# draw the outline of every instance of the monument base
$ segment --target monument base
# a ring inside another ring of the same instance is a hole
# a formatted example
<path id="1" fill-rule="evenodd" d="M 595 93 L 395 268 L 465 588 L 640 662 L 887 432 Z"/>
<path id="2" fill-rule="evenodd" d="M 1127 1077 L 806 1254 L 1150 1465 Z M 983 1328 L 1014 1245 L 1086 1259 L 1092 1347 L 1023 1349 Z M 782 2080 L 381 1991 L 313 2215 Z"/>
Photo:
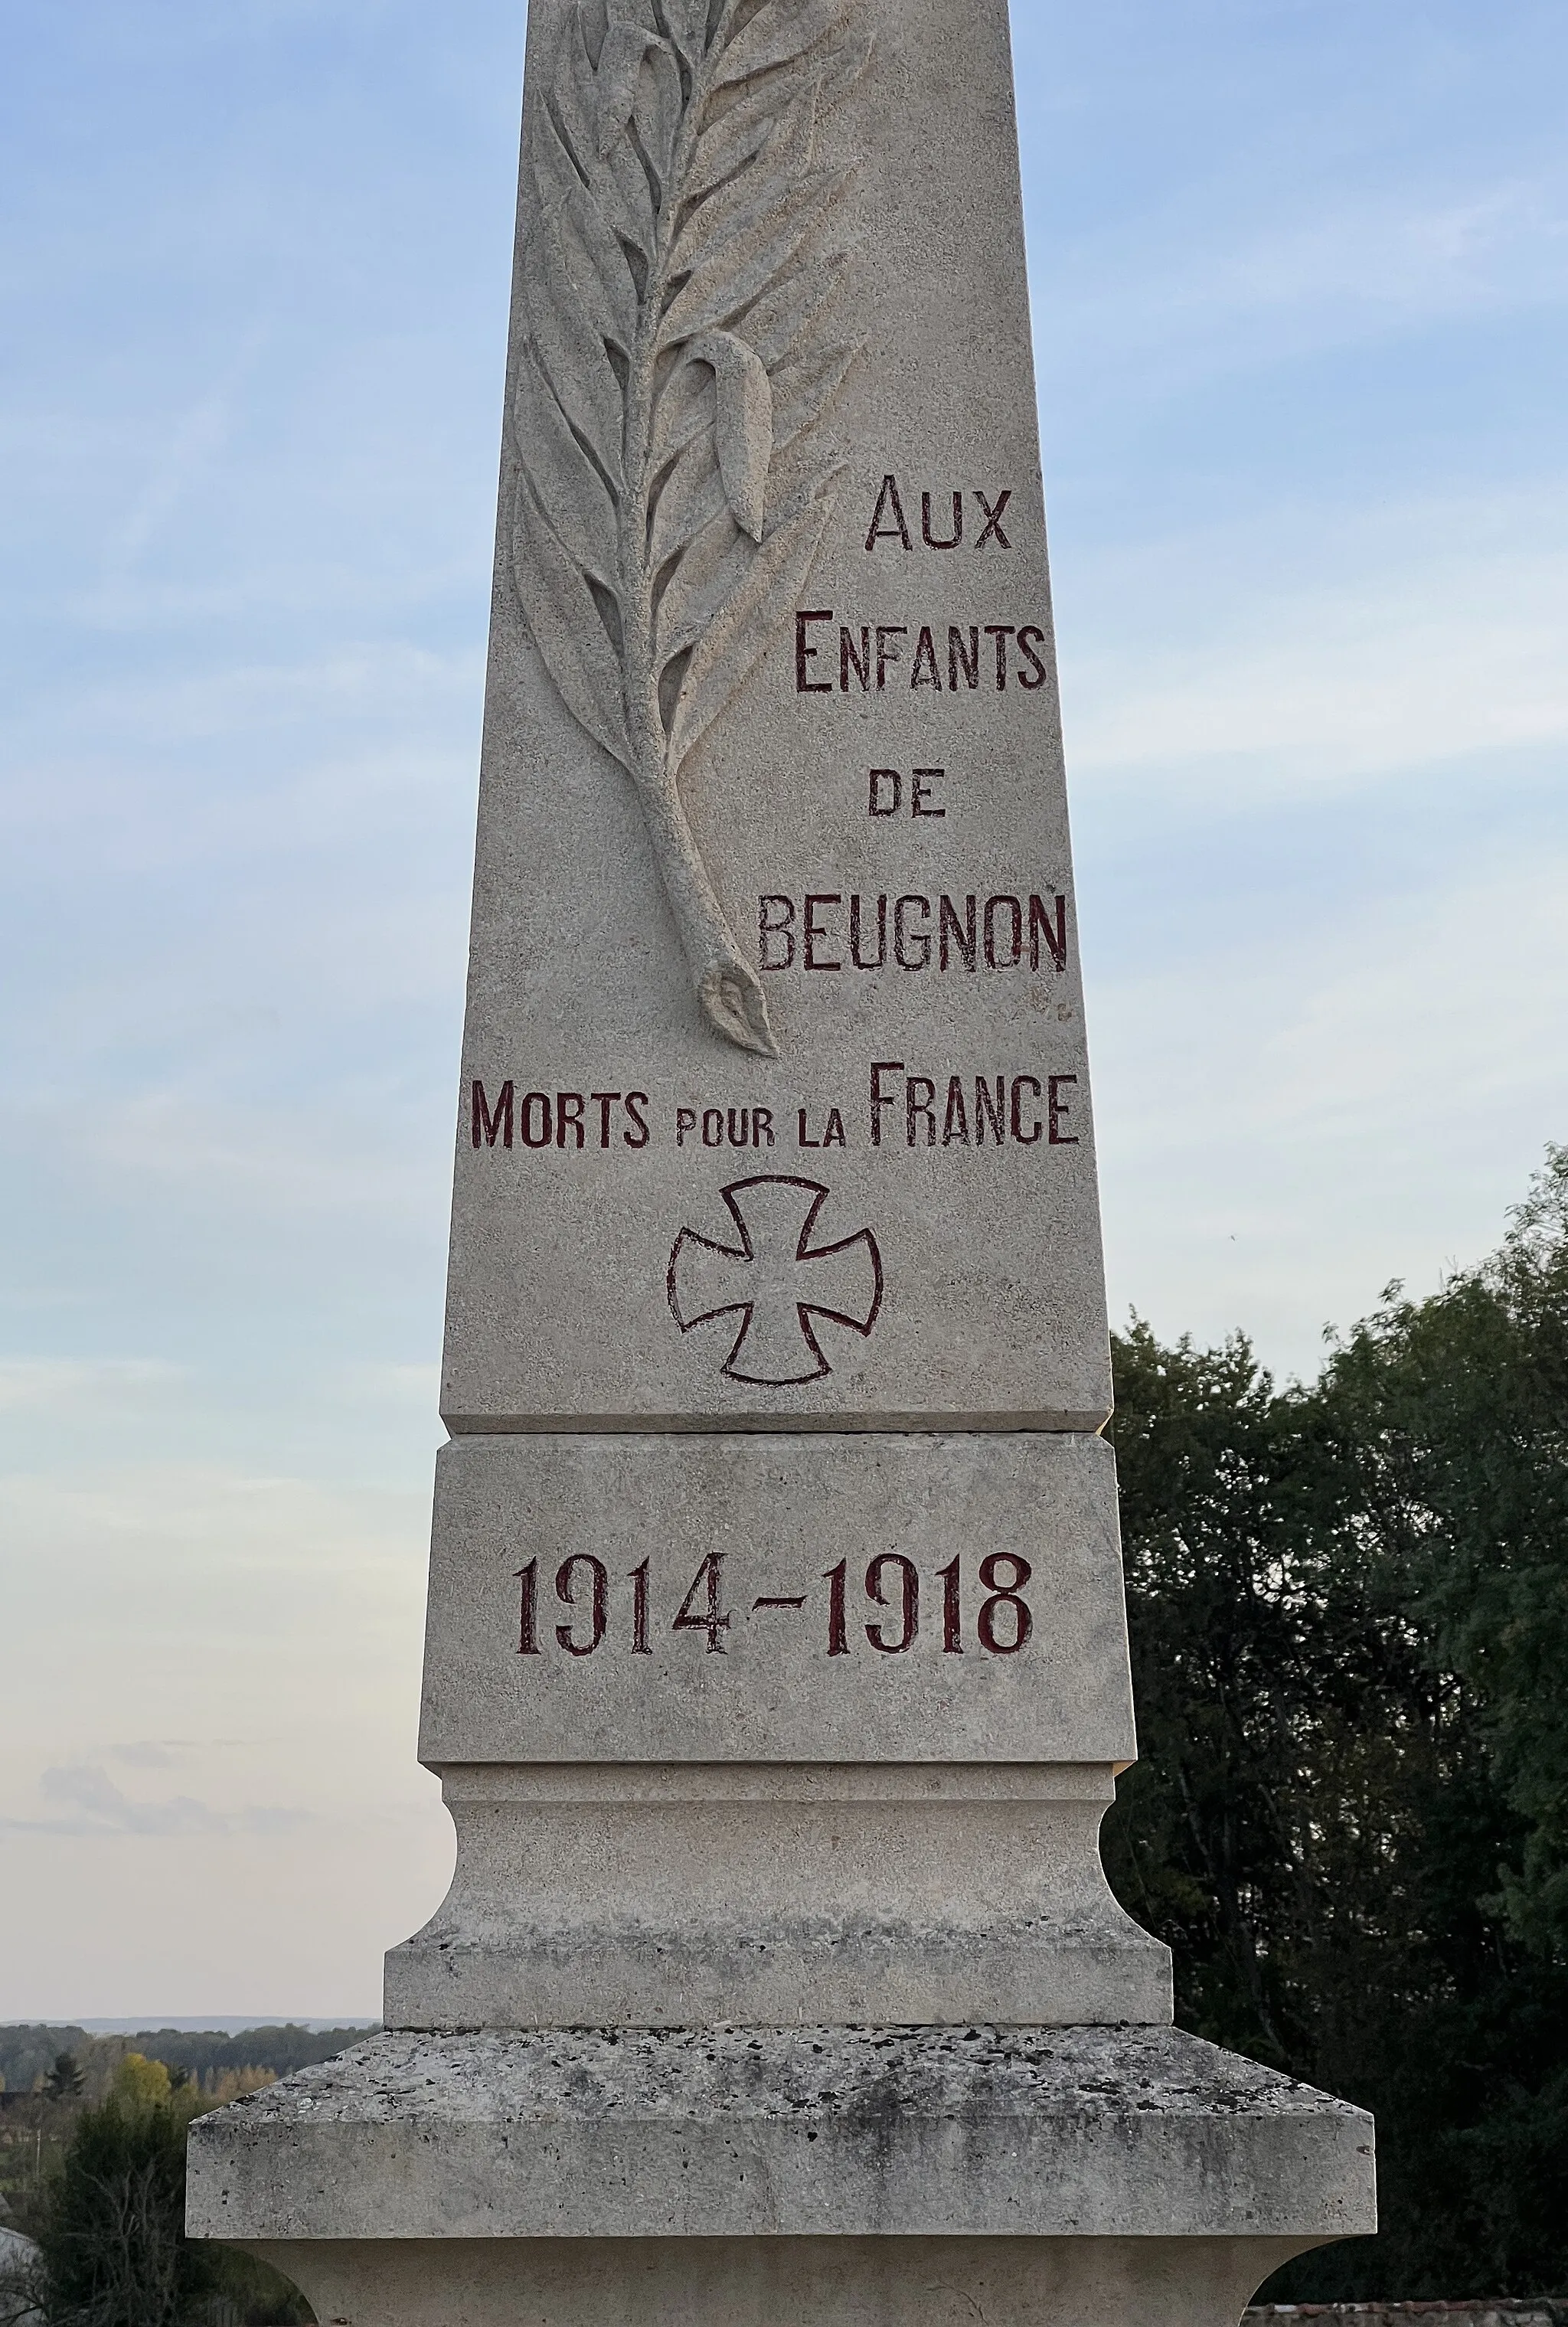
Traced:
<path id="1" fill-rule="evenodd" d="M 245 2242 L 247 2249 L 292 2278 L 331 2327 L 1235 2327 L 1255 2286 L 1312 2240 L 1262 2238 L 695 2238 Z"/>
<path id="2" fill-rule="evenodd" d="M 1172 2010 L 1170 1951 L 1133 1922 L 1113 1896 L 1098 1859 L 1097 1828 L 1115 1795 L 1110 1765 L 647 1763 L 442 1766 L 443 1796 L 458 1831 L 452 1891 L 428 1925 L 386 1958 L 386 2018 L 402 2031 L 604 2026 L 686 2029 L 721 2024 L 1059 2025 L 1169 2023 Z"/>
<path id="3" fill-rule="evenodd" d="M 1232 2327 L 1257 2284 L 1297 2251 L 1374 2229 L 1372 2126 L 1365 2113 L 1171 2028 L 723 2028 L 697 2030 L 582 2030 L 432 2035 L 389 2033 L 197 2122 L 191 2132 L 189 2230 L 245 2246 L 301 2285 L 326 2327 L 446 2327 L 523 2319 L 549 2327 L 679 2318 L 685 2327 L 789 2318 L 799 2322 L 985 2321 L 1078 2327 Z"/>

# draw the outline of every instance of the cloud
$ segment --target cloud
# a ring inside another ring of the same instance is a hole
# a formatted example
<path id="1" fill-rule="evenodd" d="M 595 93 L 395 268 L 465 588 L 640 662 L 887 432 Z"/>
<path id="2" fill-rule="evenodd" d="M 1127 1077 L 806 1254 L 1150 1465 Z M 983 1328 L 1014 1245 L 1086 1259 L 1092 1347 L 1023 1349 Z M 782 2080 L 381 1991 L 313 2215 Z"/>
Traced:
<path id="1" fill-rule="evenodd" d="M 17 777 L 4 803 L 7 827 L 53 834 L 70 827 L 85 797 L 131 830 L 151 798 L 179 799 L 202 839 L 216 835 L 245 848 L 294 849 L 301 840 L 352 836 L 356 821 L 394 795 L 444 794 L 471 744 L 483 673 L 482 654 L 469 644 L 444 652 L 416 644 L 342 637 L 329 651 L 242 661 L 222 652 L 144 673 L 103 659 L 109 676 L 82 685 L 63 703 L 42 692 L 6 706 L 3 726 Z M 239 791 L 211 785 L 210 752 L 216 744 L 258 780 Z M 321 749 L 322 736 L 350 739 L 334 758 Z M 310 757 L 302 759 L 295 738 L 313 738 Z M 148 618 L 147 593 L 138 585 L 137 608 Z"/>
<path id="2" fill-rule="evenodd" d="M 1206 311 L 1312 305 L 1327 309 L 1375 308 L 1399 319 L 1461 313 L 1505 300 L 1556 299 L 1568 274 L 1568 233 L 1562 189 L 1548 180 L 1505 178 L 1424 201 L 1381 195 L 1339 203 L 1329 215 L 1278 221 L 1233 245 L 1204 267 L 1170 281 L 1165 308 Z"/>
<path id="3" fill-rule="evenodd" d="M 173 1768 L 210 1754 L 217 1749 L 220 1741 L 145 1740 L 115 1744 L 107 1749 L 113 1758 L 132 1767 L 152 1769 Z"/>
<path id="4" fill-rule="evenodd" d="M 239 346 L 210 393 L 182 413 L 152 462 L 149 472 L 126 516 L 107 539 L 104 561 L 105 577 L 121 583 L 191 486 L 213 463 L 230 436 L 237 397 L 262 348 L 266 333 L 254 322 L 242 334 Z"/>
<path id="5" fill-rule="evenodd" d="M 313 1821 L 313 1813 L 299 1808 L 248 1806 L 224 1812 L 183 1794 L 154 1803 L 127 1798 L 98 1763 L 45 1769 L 37 1788 L 45 1801 L 61 1805 L 63 1815 L 41 1818 L 0 1818 L 0 1830 L 79 1837 L 107 1836 L 182 1837 L 231 1836 L 266 1836 L 293 1832 Z"/>
<path id="6" fill-rule="evenodd" d="M 1138 214 L 1112 229 L 1055 242 L 1035 264 L 1044 353 L 1071 348 L 1076 368 L 1153 350 L 1158 382 L 1247 369 L 1307 348 L 1343 347 L 1386 334 L 1557 304 L 1568 287 L 1568 195 L 1557 173 L 1498 176 L 1432 192 L 1369 187 L 1349 196 L 1311 188 L 1310 208 L 1255 220 L 1255 201 L 1237 204 L 1218 230 L 1209 214 Z M 1121 383 L 1139 394 L 1148 377 L 1130 374 Z"/>
<path id="7" fill-rule="evenodd" d="M 1548 477 L 1530 495 L 1405 503 L 1363 517 L 1345 511 L 1308 519 L 1274 509 L 1245 531 L 1197 533 L 1120 556 L 1109 552 L 1074 574 L 1075 612 L 1064 626 L 1064 681 L 1069 768 L 1073 778 L 1150 783 L 1187 795 L 1243 799 L 1250 806 L 1485 752 L 1568 743 L 1568 668 L 1561 645 L 1568 621 L 1568 554 L 1561 546 L 1568 485 Z"/>
<path id="8" fill-rule="evenodd" d="M 310 1111 L 241 1104 L 223 1090 L 183 1087 L 145 1090 L 99 1107 L 89 1124 L 72 1123 L 66 1100 L 34 1107 L 34 1118 L 48 1123 L 60 1146 L 75 1151 L 120 1186 L 139 1181 L 187 1192 L 205 1207 L 241 1206 L 249 1223 L 313 1215 L 348 1217 L 359 1223 L 428 1226 L 433 1189 L 441 1187 L 447 1159 L 447 1126 L 439 1123 L 439 1143 L 413 1135 L 367 1154 L 366 1123 L 370 1102 L 362 1089 L 322 1094 Z"/>
<path id="9" fill-rule="evenodd" d="M 49 1358 L 0 1359 L 0 1414 L 79 1407 L 92 1404 L 155 1396 L 184 1379 L 184 1369 L 161 1361 L 145 1360 L 66 1360 Z"/>
<path id="10" fill-rule="evenodd" d="M 0 1472 L 0 1542 L 31 1553 L 38 1586 L 50 1583 L 56 1597 L 67 1573 L 79 1576 L 88 1562 L 99 1589 L 123 1580 L 128 1569 L 177 1586 L 186 1599 L 220 1575 L 228 1590 L 244 1575 L 265 1580 L 274 1592 L 287 1579 L 309 1577 L 319 1593 L 330 1575 L 359 1593 L 372 1580 L 398 1597 L 422 1577 L 429 1505 L 428 1457 L 423 1448 L 410 1467 L 420 1478 L 407 1487 L 328 1481 L 181 1461 L 92 1466 L 81 1460 L 60 1470 Z"/>
<path id="11" fill-rule="evenodd" d="M 1284 911 L 1265 950 L 1233 939 L 1193 965 L 1191 985 L 1206 1006 L 1173 995 L 1168 961 L 1099 983 L 1095 1010 L 1097 1122 L 1114 1315 L 1134 1304 L 1165 1334 L 1189 1329 L 1207 1339 L 1243 1323 L 1276 1366 L 1311 1375 L 1321 1362 L 1322 1325 L 1349 1326 L 1397 1276 L 1419 1296 L 1435 1290 L 1446 1266 L 1469 1264 L 1495 1244 L 1543 1149 L 1568 1119 L 1568 1067 L 1559 1033 L 1568 1006 L 1568 944 L 1560 904 L 1568 867 L 1568 836 L 1542 836 L 1532 862 L 1459 865 L 1400 896 L 1376 892 L 1363 913 L 1325 921 Z"/>
<path id="12" fill-rule="evenodd" d="M 438 1360 L 422 1363 L 365 1360 L 338 1368 L 334 1378 L 342 1395 L 355 1401 L 378 1405 L 389 1400 L 414 1404 L 424 1420 L 438 1412 L 442 1369 Z"/>

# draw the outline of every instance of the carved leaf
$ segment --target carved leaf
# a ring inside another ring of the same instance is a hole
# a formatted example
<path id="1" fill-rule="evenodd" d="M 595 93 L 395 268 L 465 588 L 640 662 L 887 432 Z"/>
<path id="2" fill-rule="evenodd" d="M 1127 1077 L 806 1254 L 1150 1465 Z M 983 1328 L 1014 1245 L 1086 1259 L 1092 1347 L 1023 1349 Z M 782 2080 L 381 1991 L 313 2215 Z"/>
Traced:
<path id="1" fill-rule="evenodd" d="M 539 368 L 532 349 L 527 349 L 519 368 L 513 413 L 515 441 L 529 446 L 528 474 L 536 494 L 563 547 L 605 585 L 612 588 L 619 564 L 617 506 L 601 472 L 574 433 Z"/>
<path id="2" fill-rule="evenodd" d="M 826 61 L 819 89 L 818 104 L 819 118 L 826 119 L 844 101 L 866 70 L 875 45 L 871 35 L 846 24 L 845 35 L 835 42 Z"/>
<path id="3" fill-rule="evenodd" d="M 707 367 L 686 361 L 683 356 L 658 402 L 649 464 L 656 481 L 670 458 L 704 430 L 713 431 L 716 424 L 716 390 L 714 376 Z"/>
<path id="4" fill-rule="evenodd" d="M 814 173 L 774 210 L 742 221 L 718 251 L 697 266 L 667 313 L 658 335 L 661 348 L 740 316 L 796 255 L 821 224 L 828 206 L 847 178 L 845 170 Z"/>
<path id="5" fill-rule="evenodd" d="M 683 113 L 682 86 L 676 54 L 667 42 L 649 51 L 638 85 L 633 120 L 643 151 L 658 177 L 661 207 L 670 189 L 675 148 Z"/>
<path id="6" fill-rule="evenodd" d="M 766 88 L 745 96 L 732 107 L 697 141 L 691 167 L 686 175 L 684 191 L 688 201 L 695 201 L 744 166 L 766 142 L 778 118 L 771 89 Z"/>
<path id="7" fill-rule="evenodd" d="M 767 373 L 754 351 L 732 332 L 717 332 L 705 334 L 691 343 L 690 354 L 713 367 L 717 390 L 716 446 L 718 465 L 729 503 L 738 524 L 755 541 L 761 542 L 769 468 L 773 446 L 773 397 Z"/>
<path id="8" fill-rule="evenodd" d="M 773 1050 L 762 987 L 736 945 L 685 819 L 677 786 L 680 770 L 780 630 L 818 547 L 834 496 L 816 433 L 848 371 L 853 351 L 825 343 L 844 262 L 817 257 L 817 238 L 848 173 L 816 164 L 817 125 L 863 67 L 867 43 L 853 28 L 853 1 L 749 0 L 571 0 L 546 89 L 529 104 L 537 219 L 523 245 L 522 304 L 527 328 L 512 392 L 511 433 L 518 471 L 512 526 L 518 590 L 535 642 L 565 702 L 583 729 L 627 768 L 643 795 L 651 840 L 703 1005 L 720 1032 L 752 1049 Z"/>
<path id="9" fill-rule="evenodd" d="M 686 554 L 713 519 L 729 510 L 729 498 L 719 464 L 714 434 L 709 430 L 692 439 L 674 465 L 659 495 L 650 537 L 649 565 L 656 575 L 674 558 Z"/>
<path id="10" fill-rule="evenodd" d="M 546 220 L 537 240 L 534 279 L 525 288 L 525 305 L 533 345 L 544 372 L 563 407 L 612 475 L 621 471 L 624 415 L 623 395 L 602 338 L 593 331 L 577 299 L 551 222 Z M 527 467 L 527 447 L 521 447 Z"/>
<path id="11" fill-rule="evenodd" d="M 671 759 L 677 768 L 745 680 L 777 631 L 814 559 L 831 509 L 831 499 L 812 502 L 768 537 L 750 562 L 745 577 L 723 612 L 696 644 L 679 692 L 669 740 Z"/>
<path id="12" fill-rule="evenodd" d="M 779 366 L 773 378 L 775 444 L 781 448 L 798 435 L 809 435 L 817 426 L 842 388 L 860 352 L 854 347 L 832 346 L 817 354 Z"/>
<path id="13" fill-rule="evenodd" d="M 849 0 L 766 0 L 726 49 L 716 77 L 720 87 L 800 57 L 839 23 L 845 12 Z"/>
<path id="14" fill-rule="evenodd" d="M 665 47 L 656 33 L 623 20 L 611 19 L 602 50 L 597 75 L 596 145 L 600 157 L 607 156 L 623 134 L 631 116 L 644 57 L 651 46 Z"/>
<path id="15" fill-rule="evenodd" d="M 550 87 L 542 108 L 555 123 L 585 182 L 588 173 L 588 160 L 594 151 L 593 118 L 596 112 L 596 79 L 586 49 L 581 13 L 574 9 L 564 23 Z"/>
<path id="16" fill-rule="evenodd" d="M 779 112 L 769 107 L 764 135 L 744 158 L 749 166 L 733 165 L 692 213 L 677 235 L 671 255 L 672 271 L 683 272 L 700 260 L 721 260 L 730 238 L 739 228 L 770 214 L 800 182 L 809 167 L 815 127 L 815 89 Z M 711 157 L 722 164 L 727 158 L 721 150 Z"/>
<path id="17" fill-rule="evenodd" d="M 634 762 L 624 719 L 621 664 L 583 573 L 561 545 L 526 489 L 515 498 L 518 555 L 515 563 L 519 594 L 534 640 L 569 710 L 586 732 L 630 770 Z"/>
<path id="18" fill-rule="evenodd" d="M 665 0 L 665 16 L 673 42 L 688 67 L 695 67 L 704 55 L 707 43 L 710 13 L 708 0 Z"/>
<path id="19" fill-rule="evenodd" d="M 652 255 L 655 238 L 654 209 L 647 175 L 627 140 L 617 141 L 608 157 L 599 154 L 597 130 L 598 100 L 596 78 L 585 47 L 581 24 L 574 15 L 567 20 L 548 109 L 555 118 L 579 181 L 591 188 L 607 225 L 624 248 L 635 249 L 646 263 Z"/>
<path id="20" fill-rule="evenodd" d="M 574 292 L 593 329 L 605 341 L 630 354 L 635 341 L 639 313 L 638 294 L 621 240 L 611 231 L 599 201 L 586 189 L 570 189 L 553 217 L 561 253 Z"/>
<path id="21" fill-rule="evenodd" d="M 847 280 L 847 261 L 843 257 L 798 268 L 755 304 L 746 316 L 747 337 L 771 374 L 786 357 L 799 353 L 827 319 Z"/>
<path id="22" fill-rule="evenodd" d="M 822 368 L 814 368 L 810 388 L 803 388 L 791 409 L 776 407 L 776 441 L 768 489 L 768 529 L 779 521 L 780 513 L 810 491 L 820 482 L 820 461 L 816 445 L 816 430 L 822 416 L 840 391 L 862 350 L 835 350 Z"/>
<path id="23" fill-rule="evenodd" d="M 743 580 L 753 554 L 752 547 L 736 526 L 726 506 L 721 506 L 712 520 L 695 534 L 676 568 L 659 603 L 655 631 L 655 659 L 661 674 L 704 635 Z"/>

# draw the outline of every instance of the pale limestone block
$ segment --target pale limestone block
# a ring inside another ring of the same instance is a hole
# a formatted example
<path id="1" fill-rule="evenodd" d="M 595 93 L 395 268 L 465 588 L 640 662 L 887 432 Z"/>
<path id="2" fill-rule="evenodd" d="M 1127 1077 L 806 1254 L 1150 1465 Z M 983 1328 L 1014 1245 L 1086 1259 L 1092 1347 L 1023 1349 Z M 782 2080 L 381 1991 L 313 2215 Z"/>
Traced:
<path id="1" fill-rule="evenodd" d="M 397 2239 L 245 2242 L 247 2249 L 293 2278 L 331 2327 L 647 2327 L 677 2322 L 680 2327 L 1236 2327 L 1249 2293 L 1292 2257 L 1321 2240 L 1283 2237 L 966 2238 L 863 2236 L 825 2238 Z"/>
<path id="2" fill-rule="evenodd" d="M 649 2327 L 652 2320 L 694 2327 L 1234 2327 L 1251 2290 L 1315 2238 L 406 2238 L 370 2246 L 347 2241 L 247 2243 L 247 2248 L 297 2282 L 331 2327 Z"/>
<path id="3" fill-rule="evenodd" d="M 1174 2030 L 876 2030 L 809 2026 L 794 2030 L 575 2031 L 433 2036 L 385 2034 L 195 2124 L 191 2135 L 190 2227 L 233 2240 L 724 2238 L 1274 2238 L 1307 2244 L 1373 2228 L 1371 2121 L 1360 2111 Z"/>
<path id="4" fill-rule="evenodd" d="M 1047 1434 L 649 1435 L 548 1434 L 459 1439 L 438 1457 L 420 1752 L 429 1765 L 554 1761 L 1129 1762 L 1135 1753 L 1112 1451 L 1099 1438 Z"/>
<path id="5" fill-rule="evenodd" d="M 1171 2007 L 1169 1951 L 1134 1923 L 1111 1895 L 1097 1856 L 1097 1827 L 1114 1789 L 1106 1766 L 712 1764 L 447 1767 L 443 1788 L 458 1831 L 453 1889 L 429 1925 L 387 1958 L 385 2018 L 398 2028 L 613 2025 L 686 2029 L 712 2022 L 773 2026 L 805 2021 L 914 2024 L 1168 2023 Z"/>
<path id="6" fill-rule="evenodd" d="M 459 1135 L 443 1409 L 453 1427 L 1098 1427 L 1109 1407 L 1108 1360 L 1087 1052 L 1055 678 L 1005 5 L 979 0 L 957 22 L 945 0 L 811 0 L 734 33 L 671 28 L 687 70 L 630 25 L 600 55 L 591 0 L 534 0 Z M 691 197 L 764 136 L 772 142 L 706 203 Z"/>

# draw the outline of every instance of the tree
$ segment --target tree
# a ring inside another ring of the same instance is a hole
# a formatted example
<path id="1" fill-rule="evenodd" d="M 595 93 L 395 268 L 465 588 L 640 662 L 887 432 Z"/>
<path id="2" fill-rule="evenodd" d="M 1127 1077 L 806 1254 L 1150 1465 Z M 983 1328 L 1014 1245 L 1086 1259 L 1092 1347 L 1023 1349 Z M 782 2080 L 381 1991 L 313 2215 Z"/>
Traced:
<path id="1" fill-rule="evenodd" d="M 1362 1520 L 1387 1580 L 1440 1662 L 1481 1706 L 1490 1760 L 1517 1827 L 1517 1847 L 1497 1868 L 1510 1929 L 1540 1958 L 1568 1943 L 1568 1707 L 1562 1683 L 1568 1633 L 1568 1148 L 1554 1146 L 1497 1254 L 1478 1268 L 1456 1275 L 1433 1298 L 1414 1304 L 1396 1285 L 1335 1355 L 1325 1375 L 1325 1400 L 1356 1463 Z"/>
<path id="2" fill-rule="evenodd" d="M 118 2064 L 113 2079 L 112 2095 L 134 2109 L 145 2109 L 170 2103 L 173 2089 L 169 2069 L 162 2061 L 150 2059 L 136 2051 L 130 2051 Z"/>
<path id="3" fill-rule="evenodd" d="M 132 2053 L 120 2064 L 109 2098 L 79 2117 L 38 2231 L 42 2269 L 34 2294 L 49 2327 L 189 2327 L 214 2294 L 226 2295 L 247 2327 L 279 2327 L 311 2318 L 302 2297 L 275 2273 L 247 2257 L 184 2237 L 185 2146 L 188 2125 L 204 2106 L 199 2089 L 190 2081 L 175 2094 L 165 2064 Z"/>
<path id="4" fill-rule="evenodd" d="M 73 2054 L 68 2051 L 57 2053 L 52 2068 L 44 2079 L 44 2090 L 49 2097 L 58 2100 L 74 2098 L 81 2092 L 84 2082 L 83 2075 Z"/>
<path id="5" fill-rule="evenodd" d="M 38 2258 L 30 2248 L 8 2247 L 4 2236 L 0 2236 L 0 2327 L 39 2327 L 44 2287 Z"/>
<path id="6" fill-rule="evenodd" d="M 69 2146 L 39 2239 L 45 2274 L 47 2317 L 61 2327 L 178 2327 L 219 2284 L 218 2260 L 212 2249 L 187 2242 L 183 2231 L 185 2135 L 191 2114 L 164 2098 L 149 2102 L 135 2096 L 134 2076 L 101 2107 L 84 2110 Z"/>
<path id="7" fill-rule="evenodd" d="M 1174 1947 L 1182 2023 L 1362 2101 L 1378 2113 L 1383 2232 L 1301 2259 L 1271 2285 L 1275 2299 L 1518 2294 L 1568 2284 L 1568 1956 L 1564 1944 L 1568 1734 L 1555 1677 L 1568 1660 L 1568 1162 L 1555 1152 L 1497 1256 L 1417 1304 L 1393 1292 L 1306 1388 L 1276 1389 L 1240 1337 L 1214 1350 L 1163 1347 L 1139 1323 L 1115 1342 L 1130 1621 L 1143 1754 L 1106 1825 L 1106 1867 L 1125 1904 Z"/>

